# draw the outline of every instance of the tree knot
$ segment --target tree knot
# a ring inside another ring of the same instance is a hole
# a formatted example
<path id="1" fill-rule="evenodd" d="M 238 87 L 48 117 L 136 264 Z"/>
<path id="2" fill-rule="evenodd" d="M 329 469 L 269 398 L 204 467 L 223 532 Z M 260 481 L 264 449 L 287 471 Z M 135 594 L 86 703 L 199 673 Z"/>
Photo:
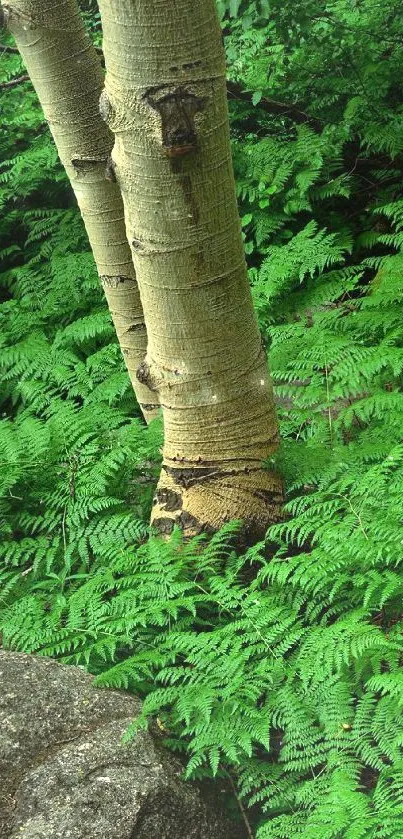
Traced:
<path id="1" fill-rule="evenodd" d="M 197 134 L 195 122 L 195 115 L 204 109 L 207 100 L 187 90 L 183 87 L 177 87 L 173 89 L 169 86 L 164 85 L 156 88 L 151 88 L 144 93 L 144 98 L 151 107 L 159 113 L 161 120 L 162 148 L 169 157 L 179 157 L 189 153 L 197 148 Z"/>
<path id="2" fill-rule="evenodd" d="M 113 108 L 107 92 L 105 88 L 101 92 L 99 99 L 99 112 L 102 118 L 108 126 L 110 124 L 113 114 Z"/>
<path id="3" fill-rule="evenodd" d="M 146 385 L 150 390 L 156 390 L 155 382 L 154 382 L 149 364 L 145 359 L 137 368 L 136 377 L 138 381 L 142 384 Z"/>

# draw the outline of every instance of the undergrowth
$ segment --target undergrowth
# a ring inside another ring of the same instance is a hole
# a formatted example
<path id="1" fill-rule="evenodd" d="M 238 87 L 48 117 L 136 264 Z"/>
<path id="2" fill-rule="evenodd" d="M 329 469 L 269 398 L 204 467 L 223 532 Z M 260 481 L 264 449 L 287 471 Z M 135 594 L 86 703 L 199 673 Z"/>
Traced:
<path id="1" fill-rule="evenodd" d="M 34 96 L 28 85 L 0 92 L 12 130 L 0 128 L 0 203 L 5 214 L 0 231 L 0 367 L 0 626 L 4 646 L 86 665 L 102 685 L 133 690 L 144 698 L 143 714 L 133 728 L 157 714 L 168 745 L 184 754 L 189 777 L 232 772 L 256 839 L 399 839 L 403 834 L 402 678 L 403 338 L 403 218 L 402 99 L 396 83 L 402 64 L 402 26 L 395 3 L 304 2 L 296 10 L 291 4 L 220 1 L 233 94 L 230 104 L 237 186 L 254 300 L 275 383 L 282 440 L 276 464 L 285 478 L 287 499 L 284 522 L 270 529 L 265 540 L 238 556 L 232 546 L 237 524 L 227 526 L 208 543 L 201 537 L 184 545 L 179 531 L 165 544 L 150 535 L 147 522 L 160 459 L 161 431 L 158 421 L 145 429 L 132 394 L 78 214 Z M 9 53 L 4 62 L 6 78 L 23 73 L 19 56 Z M 89 2 L 86 16 L 99 41 L 99 25 Z M 250 93 L 249 101 L 236 96 L 237 84 Z"/>

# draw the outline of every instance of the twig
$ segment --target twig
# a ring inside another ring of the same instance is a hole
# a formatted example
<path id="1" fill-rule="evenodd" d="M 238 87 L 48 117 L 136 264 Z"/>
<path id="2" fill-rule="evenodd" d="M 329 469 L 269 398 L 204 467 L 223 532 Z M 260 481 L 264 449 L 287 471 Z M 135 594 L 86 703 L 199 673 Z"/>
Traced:
<path id="1" fill-rule="evenodd" d="M 236 787 L 233 779 L 231 774 L 228 770 L 224 769 L 224 771 L 227 776 L 234 795 L 236 799 L 239 809 L 247 831 L 248 839 L 255 839 L 254 833 L 253 833 L 251 825 L 248 819 L 246 811 L 240 798 L 238 795 Z"/>
<path id="2" fill-rule="evenodd" d="M 2 89 L 11 88 L 23 83 L 30 81 L 30 80 L 29 76 L 25 74 L 19 77 L 17 77 L 6 82 L 0 83 L 0 90 Z"/>
<path id="3" fill-rule="evenodd" d="M 322 131 L 322 120 L 311 116 L 304 111 L 293 104 L 286 103 L 262 97 L 256 107 L 270 114 L 275 114 L 287 116 L 295 122 L 309 124 L 317 132 Z M 227 93 L 229 99 L 237 99 L 252 104 L 253 92 L 245 90 L 240 83 L 227 80 Z M 1 84 L 0 89 L 6 87 L 10 87 L 29 80 L 29 76 L 22 76 L 17 79 Z M 4 45 L 0 45 L 0 51 L 14 54 L 18 53 L 18 49 L 14 47 Z M 101 47 L 95 47 L 97 54 L 103 58 L 103 52 Z"/>
<path id="4" fill-rule="evenodd" d="M 281 102 L 262 97 L 256 107 L 260 108 L 268 113 L 288 116 L 298 123 L 309 123 L 313 129 L 318 132 L 322 130 L 322 120 L 311 116 L 293 104 Z M 240 99 L 251 104 L 253 92 L 245 91 L 239 83 L 231 81 L 227 81 L 227 92 L 230 98 Z"/>
<path id="5" fill-rule="evenodd" d="M 18 48 L 6 45 L 0 44 L 0 51 L 3 53 L 9 53 L 18 54 L 19 52 Z"/>

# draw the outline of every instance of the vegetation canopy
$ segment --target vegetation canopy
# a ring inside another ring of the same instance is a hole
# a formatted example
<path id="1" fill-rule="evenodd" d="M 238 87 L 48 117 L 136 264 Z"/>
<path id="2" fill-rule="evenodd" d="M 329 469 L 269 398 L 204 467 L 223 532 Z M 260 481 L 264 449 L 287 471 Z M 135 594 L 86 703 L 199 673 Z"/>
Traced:
<path id="1" fill-rule="evenodd" d="M 102 685 L 131 689 L 145 698 L 141 725 L 156 714 L 170 746 L 184 755 L 188 777 L 231 776 L 251 835 L 259 839 L 399 839 L 403 834 L 402 518 L 403 500 L 403 89 L 403 18 L 398 0 L 303 0 L 299 4 L 274 0 L 217 0 L 226 51 L 232 151 L 250 284 L 274 383 L 282 444 L 266 466 L 284 478 L 286 491 L 285 520 L 270 527 L 265 538 L 238 555 L 232 547 L 238 524 L 230 521 L 211 539 L 184 540 L 178 528 L 165 543 L 150 533 L 148 522 L 161 460 L 162 431 L 159 418 L 146 427 L 130 383 L 75 199 L 12 37 L 3 31 L 0 148 L 0 326 L 0 627 L 4 646 L 84 664 Z M 97 49 L 101 46 L 100 18 L 95 2 L 80 3 L 86 26 Z"/>

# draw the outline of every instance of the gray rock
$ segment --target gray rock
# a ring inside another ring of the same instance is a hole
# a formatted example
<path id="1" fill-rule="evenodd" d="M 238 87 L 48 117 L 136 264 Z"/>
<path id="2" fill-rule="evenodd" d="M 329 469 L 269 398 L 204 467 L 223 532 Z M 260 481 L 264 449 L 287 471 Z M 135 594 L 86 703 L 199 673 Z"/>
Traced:
<path id="1" fill-rule="evenodd" d="M 0 839 L 138 839 L 237 839 L 240 835 L 236 826 L 228 824 L 218 809 L 205 803 L 196 787 L 183 781 L 181 764 L 149 732 L 140 732 L 128 745 L 122 746 L 121 736 L 140 709 L 140 700 L 123 692 L 95 689 L 92 685 L 93 677 L 80 668 L 62 665 L 50 659 L 0 650 Z"/>

